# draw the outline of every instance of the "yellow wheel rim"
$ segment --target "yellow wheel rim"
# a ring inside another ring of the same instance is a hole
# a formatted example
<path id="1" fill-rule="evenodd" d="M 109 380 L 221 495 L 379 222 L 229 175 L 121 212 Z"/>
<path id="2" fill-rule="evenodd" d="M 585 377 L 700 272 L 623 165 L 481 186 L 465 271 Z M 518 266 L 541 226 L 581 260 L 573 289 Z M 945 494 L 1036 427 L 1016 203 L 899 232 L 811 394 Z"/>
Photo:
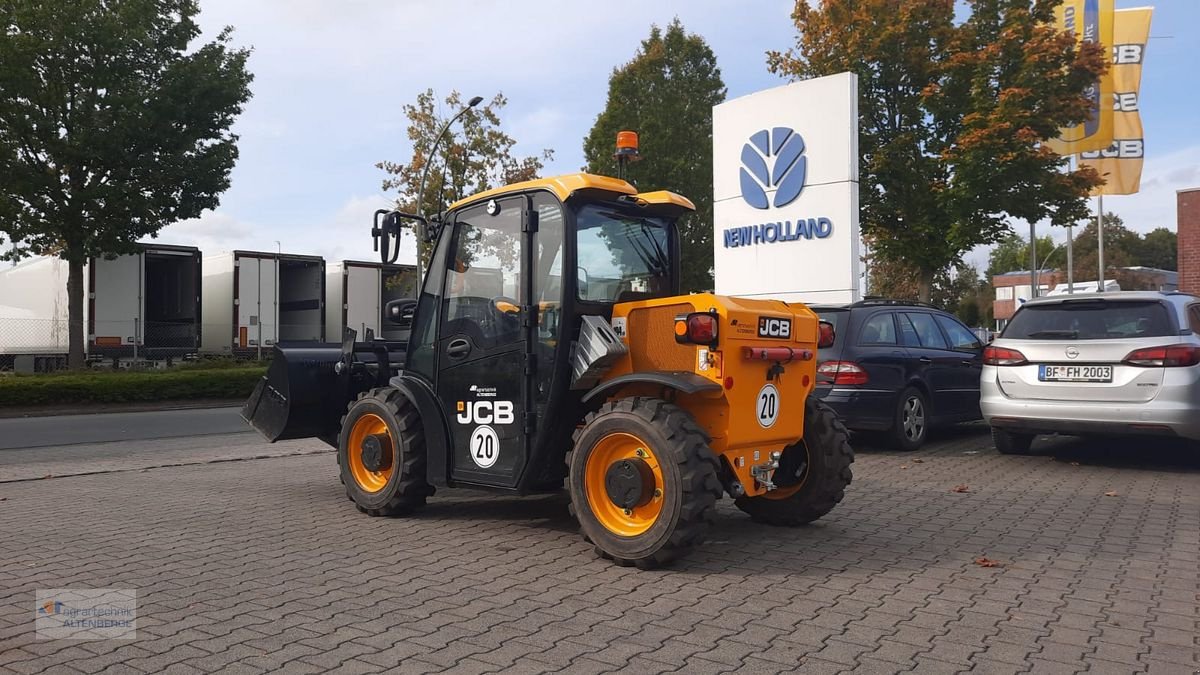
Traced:
<path id="1" fill-rule="evenodd" d="M 792 450 L 798 449 L 802 449 L 805 455 L 805 467 L 803 475 L 798 479 L 796 483 L 767 492 L 763 495 L 766 499 L 777 500 L 781 500 L 789 498 L 798 492 L 805 484 L 810 473 L 811 465 L 811 461 L 806 444 L 802 442 L 791 447 Z"/>
<path id="2" fill-rule="evenodd" d="M 384 420 L 374 413 L 367 413 L 358 418 L 352 426 L 349 437 L 347 451 L 348 466 L 357 486 L 365 492 L 374 493 L 381 491 L 388 483 L 394 459 L 394 440 Z M 375 435 L 385 435 L 389 441 L 383 445 L 378 471 L 371 471 L 364 461 L 364 443 L 368 437 Z"/>
<path id="3" fill-rule="evenodd" d="M 584 483 L 587 500 L 591 512 L 605 529 L 620 536 L 631 537 L 639 535 L 649 530 L 657 520 L 662 510 L 665 488 L 662 469 L 649 444 L 632 434 L 620 432 L 606 435 L 590 450 L 584 470 Z M 641 459 L 650 467 L 653 478 L 653 494 L 646 503 L 627 510 L 620 507 L 609 498 L 605 482 L 607 472 L 612 464 L 623 459 Z"/>

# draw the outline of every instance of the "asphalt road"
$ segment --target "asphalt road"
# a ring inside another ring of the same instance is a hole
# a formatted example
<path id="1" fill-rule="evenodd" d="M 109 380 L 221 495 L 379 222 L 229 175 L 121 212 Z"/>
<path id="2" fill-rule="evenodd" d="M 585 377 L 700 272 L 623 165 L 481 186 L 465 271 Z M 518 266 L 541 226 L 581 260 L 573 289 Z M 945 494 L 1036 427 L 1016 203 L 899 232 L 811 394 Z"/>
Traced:
<path id="1" fill-rule="evenodd" d="M 239 406 L 215 408 L 197 408 L 143 412 L 67 415 L 40 417 L 0 419 L 0 450 L 67 446 L 85 444 L 201 436 L 219 434 L 253 433 L 239 415 Z"/>

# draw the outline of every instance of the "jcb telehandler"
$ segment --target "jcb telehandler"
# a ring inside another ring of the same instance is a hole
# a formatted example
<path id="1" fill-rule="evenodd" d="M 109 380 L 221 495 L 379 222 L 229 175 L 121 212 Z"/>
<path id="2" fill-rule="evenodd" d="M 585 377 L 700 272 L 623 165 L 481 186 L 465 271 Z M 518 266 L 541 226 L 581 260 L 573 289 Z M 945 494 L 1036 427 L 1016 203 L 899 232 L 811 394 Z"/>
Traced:
<path id="1" fill-rule="evenodd" d="M 832 341 L 832 328 L 801 304 L 679 292 L 680 244 L 674 222 L 695 207 L 688 199 L 666 191 L 640 193 L 623 179 L 575 174 L 508 185 L 456 202 L 437 223 L 394 212 L 376 214 L 374 232 L 386 262 L 402 222 L 415 221 L 435 244 L 419 300 L 391 302 L 386 311 L 393 317 L 412 316 L 407 345 L 347 334 L 342 346 L 278 346 L 268 372 L 244 407 L 243 416 L 270 440 L 316 436 L 335 446 L 346 493 L 360 511 L 373 516 L 401 516 L 421 508 L 438 487 L 482 488 L 528 494 L 566 487 L 583 534 L 599 554 L 619 564 L 650 568 L 681 556 L 704 539 L 723 493 L 757 521 L 779 525 L 806 524 L 826 514 L 843 498 L 853 457 L 845 429 L 831 410 L 812 397 L 818 342 Z"/>

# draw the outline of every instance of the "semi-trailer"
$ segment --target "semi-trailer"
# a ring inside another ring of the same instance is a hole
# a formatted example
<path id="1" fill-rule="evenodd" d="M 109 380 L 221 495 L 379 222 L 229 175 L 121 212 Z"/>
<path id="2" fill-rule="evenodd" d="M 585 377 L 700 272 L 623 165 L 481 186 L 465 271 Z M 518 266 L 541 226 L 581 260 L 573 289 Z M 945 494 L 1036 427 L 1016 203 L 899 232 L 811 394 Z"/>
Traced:
<path id="1" fill-rule="evenodd" d="M 322 257 L 282 253 L 236 250 L 231 252 L 205 257 L 203 287 L 205 300 L 202 317 L 204 327 L 201 351 L 206 354 L 244 357 L 269 355 L 272 347 L 279 343 L 323 342 L 325 337 L 325 263 Z"/>
<path id="2" fill-rule="evenodd" d="M 356 331 L 358 341 L 365 341 L 368 331 L 377 338 L 392 341 L 407 341 L 410 327 L 386 320 L 384 312 L 388 302 L 399 299 L 417 297 L 416 278 L 416 266 L 358 261 L 343 261 L 327 267 L 325 311 L 326 343 L 341 343 L 344 329 L 349 327 Z"/>
<path id="3" fill-rule="evenodd" d="M 85 266 L 83 316 L 86 353 L 89 359 L 158 360 L 195 354 L 200 346 L 201 254 L 195 247 L 142 243 L 136 253 L 106 258 L 93 258 Z M 19 367 L 23 370 L 48 370 L 64 364 L 69 347 L 68 262 L 56 257 L 38 257 L 0 271 L 0 367 Z"/>

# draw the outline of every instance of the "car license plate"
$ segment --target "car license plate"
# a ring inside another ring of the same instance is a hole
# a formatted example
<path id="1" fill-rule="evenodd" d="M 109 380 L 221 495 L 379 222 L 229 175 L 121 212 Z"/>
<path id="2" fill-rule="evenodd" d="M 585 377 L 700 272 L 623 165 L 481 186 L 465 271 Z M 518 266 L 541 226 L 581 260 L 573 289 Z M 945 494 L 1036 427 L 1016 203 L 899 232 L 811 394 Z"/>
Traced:
<path id="1" fill-rule="evenodd" d="M 1112 382 L 1112 366 L 1108 365 L 1100 366 L 1078 365 L 1039 365 L 1039 380 L 1046 382 L 1095 382 L 1108 383 Z"/>

